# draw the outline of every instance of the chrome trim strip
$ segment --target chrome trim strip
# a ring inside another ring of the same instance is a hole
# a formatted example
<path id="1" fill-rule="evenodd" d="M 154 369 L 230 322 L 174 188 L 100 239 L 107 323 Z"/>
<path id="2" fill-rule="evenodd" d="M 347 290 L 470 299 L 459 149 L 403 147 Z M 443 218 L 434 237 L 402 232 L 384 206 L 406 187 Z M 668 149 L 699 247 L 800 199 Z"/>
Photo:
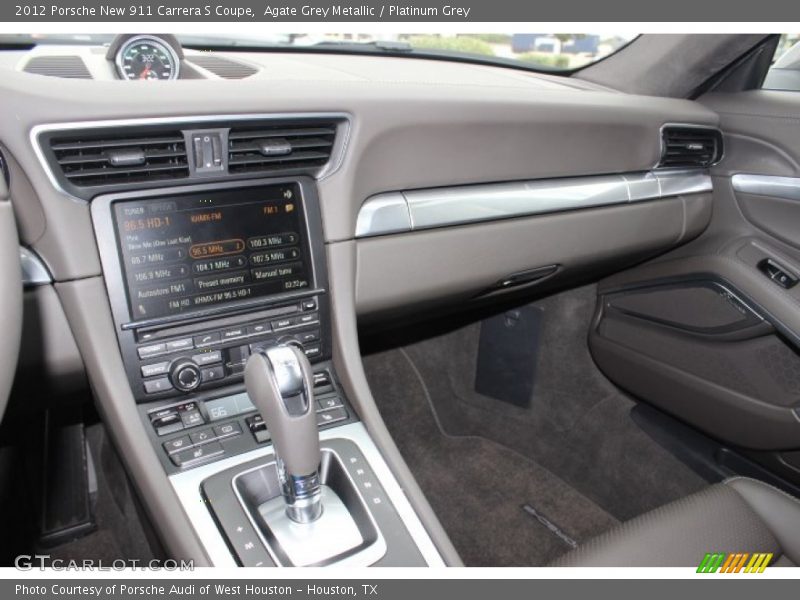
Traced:
<path id="1" fill-rule="evenodd" d="M 792 177 L 743 174 L 734 174 L 731 179 L 733 189 L 738 192 L 800 201 L 800 178 Z"/>
<path id="2" fill-rule="evenodd" d="M 170 483 L 193 527 L 214 566 L 235 567 L 236 563 L 220 531 L 200 493 L 200 483 L 212 475 L 254 459 L 273 455 L 272 446 L 267 445 L 250 452 L 224 459 L 169 476 Z M 388 496 L 428 565 L 435 567 L 446 565 L 397 481 L 362 423 L 353 423 L 321 431 L 320 440 L 341 438 L 353 441 L 360 449 Z"/>
<path id="3" fill-rule="evenodd" d="M 713 191 L 712 179 L 705 171 L 699 170 L 671 170 L 655 171 L 660 187 L 660 198 L 683 195 L 704 193 Z"/>
<path id="4" fill-rule="evenodd" d="M 46 158 L 42 149 L 39 138 L 41 134 L 46 132 L 113 127 L 124 127 L 171 124 L 176 125 L 195 124 L 202 125 L 206 123 L 222 121 L 235 122 L 251 120 L 320 119 L 336 119 L 342 121 L 338 127 L 330 159 L 315 178 L 320 181 L 330 176 L 341 167 L 350 136 L 352 116 L 345 112 L 299 112 L 297 113 L 254 113 L 164 117 L 149 117 L 42 124 L 34 126 L 30 132 L 30 141 L 37 158 L 54 188 L 71 199 L 83 203 L 87 202 L 73 195 L 61 187 Z M 164 184 L 189 185 L 207 183 L 201 179 L 177 180 Z M 219 181 L 227 181 L 223 176 Z M 246 178 L 238 181 L 247 182 Z"/>
<path id="5" fill-rule="evenodd" d="M 466 186 L 386 193 L 371 197 L 362 206 L 357 220 L 355 237 L 357 238 L 526 216 L 660 199 L 665 197 L 708 192 L 712 191 L 712 181 L 707 170 L 659 170 L 619 175 L 607 175 Z"/>
<path id="6" fill-rule="evenodd" d="M 369 235 L 380 235 L 411 230 L 412 223 L 408 205 L 402 193 L 398 192 L 393 192 L 374 196 L 365 204 L 359 212 L 356 225 L 356 237 L 361 237 Z"/>
<path id="7" fill-rule="evenodd" d="M 46 266 L 40 257 L 31 249 L 19 247 L 23 287 L 30 287 L 51 284 L 53 280 Z"/>

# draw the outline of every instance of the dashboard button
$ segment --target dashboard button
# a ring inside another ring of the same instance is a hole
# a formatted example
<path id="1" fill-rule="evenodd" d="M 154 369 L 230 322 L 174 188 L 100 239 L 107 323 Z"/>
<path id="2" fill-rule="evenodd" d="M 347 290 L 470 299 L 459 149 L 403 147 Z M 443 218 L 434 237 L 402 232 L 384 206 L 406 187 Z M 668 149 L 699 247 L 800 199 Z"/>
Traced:
<path id="1" fill-rule="evenodd" d="M 205 429 L 200 431 L 196 432 L 190 434 L 190 438 L 192 443 L 197 445 L 206 443 L 211 441 L 215 439 L 215 435 L 211 429 Z"/>
<path id="2" fill-rule="evenodd" d="M 308 358 L 314 358 L 318 357 L 321 353 L 321 347 L 318 345 L 314 345 L 305 347 L 304 352 Z"/>
<path id="3" fill-rule="evenodd" d="M 216 436 L 220 438 L 232 436 L 241 434 L 242 430 L 239 424 L 235 422 L 228 423 L 214 426 L 213 429 Z"/>
<path id="4" fill-rule="evenodd" d="M 181 467 L 187 467 L 206 460 L 224 453 L 224 450 L 218 442 L 212 442 L 207 444 L 186 450 L 173 454 L 170 458 L 175 465 Z"/>
<path id="5" fill-rule="evenodd" d="M 297 318 L 299 324 L 305 324 L 316 323 L 318 320 L 318 313 L 311 313 L 309 314 L 304 314 Z"/>
<path id="6" fill-rule="evenodd" d="M 152 412 L 148 414 L 149 418 L 150 418 L 151 422 L 172 415 L 177 414 L 175 407 L 171 407 Z"/>
<path id="7" fill-rule="evenodd" d="M 221 334 L 218 332 L 209 332 L 194 337 L 194 343 L 196 347 L 200 347 L 216 343 L 221 340 Z"/>
<path id="8" fill-rule="evenodd" d="M 153 420 L 152 424 L 158 436 L 163 436 L 183 430 L 184 426 L 180 416 L 176 413 L 171 413 L 171 414 Z"/>
<path id="9" fill-rule="evenodd" d="M 203 366 L 220 362 L 222 361 L 222 352 L 218 350 L 214 351 L 205 352 L 198 354 L 192 356 L 192 360 L 197 364 Z"/>
<path id="10" fill-rule="evenodd" d="M 344 408 L 337 408 L 317 413 L 317 425 L 324 425 L 346 420 L 348 415 Z"/>
<path id="11" fill-rule="evenodd" d="M 225 340 L 233 339 L 245 336 L 247 331 L 242 327 L 236 327 L 238 328 L 233 328 L 222 331 L 222 339 Z"/>
<path id="12" fill-rule="evenodd" d="M 296 325 L 298 321 L 296 316 L 287 318 L 278 319 L 271 321 L 271 326 L 274 331 L 279 331 Z"/>
<path id="13" fill-rule="evenodd" d="M 268 322 L 264 322 L 251 325 L 247 327 L 247 335 L 259 335 L 268 333 L 272 330 Z"/>
<path id="14" fill-rule="evenodd" d="M 312 299 L 308 300 L 304 300 L 301 305 L 301 307 L 303 311 L 307 311 L 316 310 L 317 306 L 316 300 L 315 299 Z"/>
<path id="15" fill-rule="evenodd" d="M 205 420 L 200 412 L 196 410 L 192 411 L 188 411 L 181 413 L 180 418 L 183 424 L 186 428 L 193 427 L 199 425 L 205 424 Z"/>
<path id="16" fill-rule="evenodd" d="M 184 435 L 178 438 L 164 442 L 163 446 L 169 455 L 183 450 L 191 446 L 191 442 L 189 437 Z"/>
<path id="17" fill-rule="evenodd" d="M 343 406 L 342 400 L 337 396 L 331 396 L 329 397 L 321 398 L 317 400 L 321 410 L 326 410 Z"/>
<path id="18" fill-rule="evenodd" d="M 194 346 L 192 338 L 186 338 L 182 339 L 166 342 L 166 348 L 168 352 L 175 352 L 190 349 L 192 349 Z"/>
<path id="19" fill-rule="evenodd" d="M 152 377 L 160 375 L 164 375 L 168 373 L 169 367 L 169 362 L 161 362 L 147 365 L 143 365 L 141 368 L 141 373 L 143 377 Z"/>
<path id="20" fill-rule="evenodd" d="M 209 367 L 201 369 L 201 378 L 203 383 L 220 380 L 225 377 L 225 373 L 224 368 L 221 364 L 217 366 Z"/>
<path id="21" fill-rule="evenodd" d="M 162 354 L 166 352 L 166 344 L 162 343 L 152 344 L 138 347 L 137 351 L 140 359 L 144 359 Z"/>
<path id="22" fill-rule="evenodd" d="M 305 332 L 295 335 L 296 339 L 303 344 L 305 344 L 313 342 L 318 341 L 320 336 L 318 331 L 308 331 L 310 332 Z"/>
<path id="23" fill-rule="evenodd" d="M 168 377 L 161 377 L 154 379 L 145 381 L 144 384 L 145 392 L 148 394 L 152 394 L 169 391 L 173 389 L 173 386 Z"/>

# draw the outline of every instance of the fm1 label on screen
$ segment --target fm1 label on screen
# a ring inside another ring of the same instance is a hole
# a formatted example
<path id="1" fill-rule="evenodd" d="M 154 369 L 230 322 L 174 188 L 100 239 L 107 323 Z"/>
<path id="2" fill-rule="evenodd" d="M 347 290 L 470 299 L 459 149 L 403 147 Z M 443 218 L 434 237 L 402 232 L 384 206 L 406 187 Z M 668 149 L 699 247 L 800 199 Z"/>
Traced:
<path id="1" fill-rule="evenodd" d="M 308 243 L 304 235 L 305 223 L 297 184 L 220 191 L 114 203 L 114 211 L 131 313 L 134 319 L 145 319 L 177 314 L 229 302 L 300 290 L 310 286 Z"/>

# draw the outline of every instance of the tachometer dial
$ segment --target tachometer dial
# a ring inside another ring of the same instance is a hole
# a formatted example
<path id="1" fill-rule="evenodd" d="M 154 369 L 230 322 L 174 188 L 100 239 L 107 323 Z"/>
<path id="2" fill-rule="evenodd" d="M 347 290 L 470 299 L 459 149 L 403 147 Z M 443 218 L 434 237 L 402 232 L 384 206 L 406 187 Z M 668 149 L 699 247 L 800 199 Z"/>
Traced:
<path id="1" fill-rule="evenodd" d="M 173 48 L 156 37 L 148 36 L 136 36 L 126 41 L 120 48 L 116 56 L 116 63 L 118 72 L 121 78 L 128 80 L 169 80 L 177 78 L 179 71 L 179 59 Z"/>

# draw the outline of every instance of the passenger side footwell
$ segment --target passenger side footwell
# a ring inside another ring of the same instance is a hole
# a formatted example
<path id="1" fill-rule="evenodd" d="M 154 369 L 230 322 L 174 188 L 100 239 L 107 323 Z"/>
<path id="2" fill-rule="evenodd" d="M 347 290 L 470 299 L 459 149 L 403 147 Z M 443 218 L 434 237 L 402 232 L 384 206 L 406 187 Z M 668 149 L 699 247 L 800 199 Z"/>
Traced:
<path id="1" fill-rule="evenodd" d="M 397 349 L 364 358 L 371 386 L 381 392 L 377 399 L 384 418 L 405 459 L 467 566 L 520 566 L 543 565 L 572 548 L 564 537 L 582 542 L 618 524 L 617 520 L 579 492 L 533 461 L 499 444 L 478 436 L 450 436 L 440 427 L 425 388 L 410 362 Z M 527 504 L 565 535 L 561 536 L 525 509 Z"/>

